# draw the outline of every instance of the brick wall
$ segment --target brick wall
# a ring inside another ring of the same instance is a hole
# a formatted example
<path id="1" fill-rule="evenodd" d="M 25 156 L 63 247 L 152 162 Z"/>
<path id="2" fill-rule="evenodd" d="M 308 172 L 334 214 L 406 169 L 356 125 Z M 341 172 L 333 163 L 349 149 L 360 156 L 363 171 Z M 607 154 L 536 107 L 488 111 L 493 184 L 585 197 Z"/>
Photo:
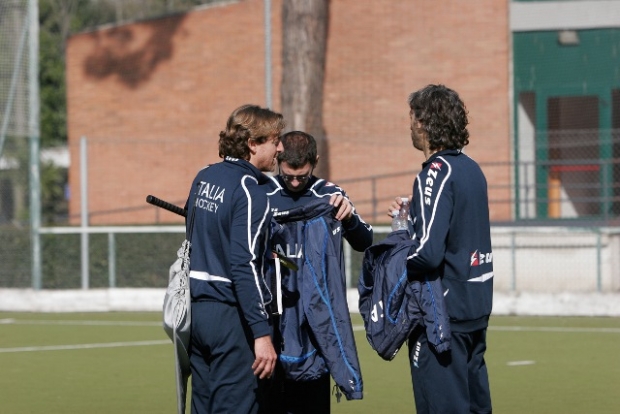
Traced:
<path id="1" fill-rule="evenodd" d="M 144 203 L 147 193 L 182 204 L 196 171 L 207 163 L 218 162 L 217 137 L 231 111 L 243 103 L 265 104 L 263 1 L 248 0 L 199 9 L 187 14 L 96 30 L 70 37 L 67 50 L 68 129 L 72 164 L 69 175 L 71 189 L 70 212 L 78 220 L 80 208 L 79 137 L 88 136 L 89 202 L 92 224 L 180 222 L 179 218 Z M 412 181 L 424 157 L 410 146 L 407 98 L 411 92 L 430 83 L 443 83 L 459 92 L 469 109 L 471 142 L 465 151 L 479 162 L 510 161 L 509 94 L 509 38 L 507 1 L 483 0 L 475 2 L 421 0 L 381 2 L 366 0 L 335 0 L 331 2 L 325 90 L 324 117 L 330 148 L 331 179 L 345 188 L 360 211 L 370 221 L 374 221 L 370 181 L 350 182 L 354 178 L 405 172 L 398 177 L 375 182 L 380 222 L 392 196 L 410 193 Z M 272 1 L 272 57 L 274 110 L 279 110 L 281 35 L 280 1 Z M 487 172 L 492 189 L 490 199 L 507 199 L 511 173 L 508 167 Z M 491 206 L 492 220 L 510 219 L 510 203 Z"/>

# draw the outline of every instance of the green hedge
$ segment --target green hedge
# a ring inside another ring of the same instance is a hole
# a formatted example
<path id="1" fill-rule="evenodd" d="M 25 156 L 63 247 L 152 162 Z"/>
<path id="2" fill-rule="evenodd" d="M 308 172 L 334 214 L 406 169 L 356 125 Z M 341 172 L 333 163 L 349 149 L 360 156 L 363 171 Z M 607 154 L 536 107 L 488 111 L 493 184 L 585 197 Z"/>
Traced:
<path id="1" fill-rule="evenodd" d="M 28 230 L 20 229 L 16 229 L 12 227 L 0 227 L 0 287 L 18 287 L 23 288 L 32 286 L 31 277 L 31 245 Z"/>
<path id="2" fill-rule="evenodd" d="M 116 287 L 163 287 L 167 286 L 169 268 L 176 258 L 176 253 L 184 237 L 183 233 L 135 233 L 129 234 L 119 233 L 114 235 L 116 247 Z M 42 288 L 47 289 L 81 289 L 81 238 L 79 234 L 42 234 L 41 238 L 42 258 Z M 32 286 L 31 275 L 32 271 L 30 235 L 28 229 L 19 229 L 0 227 L 0 287 L 21 288 L 28 288 Z M 109 288 L 108 243 L 108 234 L 90 234 L 89 239 L 89 288 Z M 356 288 L 361 268 L 363 253 L 352 251 L 351 276 L 351 288 Z M 375 242 L 386 235 L 375 235 Z"/>
<path id="3" fill-rule="evenodd" d="M 176 258 L 176 252 L 184 238 L 183 234 L 158 233 L 126 234 L 114 234 L 116 247 L 116 287 L 166 287 L 168 279 L 168 269 Z M 72 289 L 81 288 L 81 238 L 79 234 L 45 234 L 41 236 L 42 262 L 42 287 L 46 289 Z M 27 230 L 1 228 L 0 234 L 0 287 L 28 288 L 32 286 L 31 275 L 32 271 L 30 235 Z M 103 288 L 109 286 L 108 245 L 108 234 L 90 234 L 89 239 L 89 288 Z"/>

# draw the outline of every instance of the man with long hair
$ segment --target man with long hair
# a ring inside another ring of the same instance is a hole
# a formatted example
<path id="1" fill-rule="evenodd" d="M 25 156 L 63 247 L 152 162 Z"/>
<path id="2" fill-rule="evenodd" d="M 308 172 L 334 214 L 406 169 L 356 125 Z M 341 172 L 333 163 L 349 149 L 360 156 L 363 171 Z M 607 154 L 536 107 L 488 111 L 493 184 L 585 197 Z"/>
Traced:
<path id="1" fill-rule="evenodd" d="M 410 214 L 413 220 L 413 245 L 407 258 L 408 278 L 426 282 L 440 278 L 444 289 L 443 295 L 447 307 L 452 335 L 449 351 L 437 352 L 430 343 L 423 325 L 414 329 L 408 341 L 411 370 L 417 414 L 472 413 L 492 413 L 487 367 L 485 363 L 486 333 L 492 306 L 493 290 L 493 257 L 490 234 L 490 222 L 486 179 L 479 165 L 462 151 L 469 142 L 467 109 L 457 92 L 442 85 L 429 85 L 413 93 L 409 96 L 411 139 L 414 147 L 425 155 L 421 170 L 414 182 Z M 400 201 L 398 197 L 389 208 L 388 215 L 400 207 Z"/>

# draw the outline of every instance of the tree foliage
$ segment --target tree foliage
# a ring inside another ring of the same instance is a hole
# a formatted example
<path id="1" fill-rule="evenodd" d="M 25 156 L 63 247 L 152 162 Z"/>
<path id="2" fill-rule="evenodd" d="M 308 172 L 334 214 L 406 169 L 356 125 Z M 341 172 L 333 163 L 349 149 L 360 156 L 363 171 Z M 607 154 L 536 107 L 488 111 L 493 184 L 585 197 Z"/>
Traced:
<path id="1" fill-rule="evenodd" d="M 67 141 L 67 120 L 65 66 L 65 57 L 66 41 L 70 35 L 104 24 L 115 23 L 131 20 L 145 19 L 173 13 L 184 12 L 197 5 L 216 2 L 215 0 L 39 0 L 39 49 L 40 115 L 41 149 L 66 145 Z M 45 224 L 52 224 L 62 220 L 67 215 L 67 203 L 64 196 L 65 187 L 67 182 L 67 170 L 49 163 L 42 163 L 41 168 L 41 191 L 42 219 Z M 16 189 L 23 188 L 27 184 L 14 181 Z M 27 160 L 23 159 L 23 165 L 28 166 Z"/>
<path id="2" fill-rule="evenodd" d="M 217 2 L 215 0 L 39 0 L 40 43 L 39 64 L 41 115 L 41 147 L 47 147 L 61 145 L 67 143 L 65 65 L 65 46 L 69 35 L 97 26 L 110 23 L 120 23 L 124 21 L 150 18 L 162 15 L 186 11 L 197 5 Z"/>

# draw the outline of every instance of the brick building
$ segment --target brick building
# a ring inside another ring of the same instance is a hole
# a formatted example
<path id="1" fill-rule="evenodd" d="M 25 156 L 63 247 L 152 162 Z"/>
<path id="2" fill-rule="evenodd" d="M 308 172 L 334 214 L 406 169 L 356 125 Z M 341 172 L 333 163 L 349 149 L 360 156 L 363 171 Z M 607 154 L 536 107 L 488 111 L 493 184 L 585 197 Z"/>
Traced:
<path id="1" fill-rule="evenodd" d="M 218 162 L 217 137 L 231 111 L 243 103 L 265 104 L 264 1 L 244 0 L 197 8 L 189 13 L 111 27 L 71 36 L 67 46 L 68 131 L 71 160 L 69 179 L 71 189 L 70 212 L 74 218 L 80 214 L 80 137 L 87 137 L 88 197 L 91 224 L 123 224 L 180 223 L 180 218 L 144 203 L 148 193 L 182 204 L 196 170 L 209 163 Z M 363 216 L 371 222 L 386 222 L 385 210 L 391 197 L 410 193 L 412 181 L 424 158 L 411 146 L 407 99 L 411 92 L 430 83 L 442 83 L 458 91 L 469 109 L 471 142 L 465 151 L 483 165 L 490 185 L 491 217 L 493 221 L 512 219 L 510 198 L 511 160 L 509 1 L 483 0 L 468 5 L 458 0 L 423 0 L 380 2 L 368 0 L 333 0 L 330 9 L 324 102 L 324 121 L 329 144 L 331 180 L 345 188 Z M 274 110 L 279 110 L 279 88 L 281 76 L 281 0 L 272 1 L 272 58 Z"/>

